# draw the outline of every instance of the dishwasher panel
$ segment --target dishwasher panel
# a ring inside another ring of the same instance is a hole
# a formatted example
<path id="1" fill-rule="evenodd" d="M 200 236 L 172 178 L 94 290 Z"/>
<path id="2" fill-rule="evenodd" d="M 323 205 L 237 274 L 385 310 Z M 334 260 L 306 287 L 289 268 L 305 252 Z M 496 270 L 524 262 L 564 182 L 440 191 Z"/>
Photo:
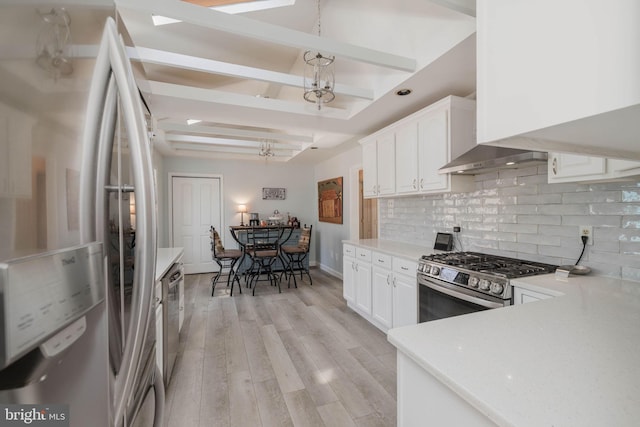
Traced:
<path id="1" fill-rule="evenodd" d="M 171 376 L 177 355 L 179 340 L 179 309 L 180 305 L 179 298 L 179 285 L 183 278 L 182 264 L 176 263 L 162 279 L 162 286 L 163 296 L 162 300 L 163 318 L 163 369 L 165 388 L 170 382 Z"/>

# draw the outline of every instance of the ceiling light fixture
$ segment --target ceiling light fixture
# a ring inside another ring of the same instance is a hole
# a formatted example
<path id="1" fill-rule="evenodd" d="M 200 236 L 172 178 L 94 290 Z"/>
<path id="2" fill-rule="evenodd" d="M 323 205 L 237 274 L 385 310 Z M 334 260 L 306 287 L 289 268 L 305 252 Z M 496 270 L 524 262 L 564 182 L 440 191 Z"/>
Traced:
<path id="1" fill-rule="evenodd" d="M 304 79 L 304 99 L 309 102 L 316 104 L 319 111 L 321 109 L 321 105 L 333 101 L 335 98 L 334 90 L 335 84 L 335 77 L 333 67 L 335 56 L 324 56 L 319 52 L 313 52 L 309 50 L 304 53 L 305 68 Z M 318 37 L 321 37 L 320 0 L 317 0 L 318 20 Z"/>
<path id="2" fill-rule="evenodd" d="M 396 92 L 397 95 L 400 96 L 404 96 L 408 95 L 412 93 L 412 91 L 411 89 L 405 88 L 406 89 L 401 89 Z"/>
<path id="3" fill-rule="evenodd" d="M 69 58 L 69 46 L 71 41 L 70 24 L 70 18 L 69 14 L 65 8 L 54 8 L 50 11 L 45 13 L 40 12 L 40 16 L 45 26 L 38 35 L 36 43 L 37 64 L 51 74 L 56 81 L 59 76 L 69 76 L 73 71 L 73 66 Z"/>
<path id="4" fill-rule="evenodd" d="M 266 157 L 264 158 L 273 157 L 275 154 L 272 149 L 272 143 L 269 141 L 267 141 L 266 140 L 261 142 L 259 156 Z"/>

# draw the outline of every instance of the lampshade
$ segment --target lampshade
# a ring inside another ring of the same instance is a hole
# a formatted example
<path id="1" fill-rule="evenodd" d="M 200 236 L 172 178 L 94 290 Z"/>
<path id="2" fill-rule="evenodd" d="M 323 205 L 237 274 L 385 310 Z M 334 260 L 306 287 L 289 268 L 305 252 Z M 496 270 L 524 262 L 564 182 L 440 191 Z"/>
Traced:
<path id="1" fill-rule="evenodd" d="M 247 213 L 247 206 L 245 205 L 238 205 L 238 212 L 241 213 Z"/>

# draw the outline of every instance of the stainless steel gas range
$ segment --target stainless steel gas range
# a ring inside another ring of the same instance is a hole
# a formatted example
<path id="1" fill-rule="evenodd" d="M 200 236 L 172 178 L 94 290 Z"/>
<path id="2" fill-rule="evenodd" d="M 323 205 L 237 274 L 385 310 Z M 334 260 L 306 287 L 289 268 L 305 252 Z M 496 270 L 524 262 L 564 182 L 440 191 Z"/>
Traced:
<path id="1" fill-rule="evenodd" d="M 512 305 L 512 287 L 509 279 L 542 274 L 553 273 L 558 266 L 510 258 L 473 252 L 448 252 L 422 256 L 418 266 L 419 321 L 424 322 L 495 308 Z"/>

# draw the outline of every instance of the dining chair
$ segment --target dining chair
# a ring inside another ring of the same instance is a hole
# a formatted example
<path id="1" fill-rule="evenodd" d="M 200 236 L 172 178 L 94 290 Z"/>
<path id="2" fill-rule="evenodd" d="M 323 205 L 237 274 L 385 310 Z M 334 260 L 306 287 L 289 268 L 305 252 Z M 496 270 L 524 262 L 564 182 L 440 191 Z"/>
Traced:
<path id="1" fill-rule="evenodd" d="M 258 281 L 268 281 L 273 286 L 278 286 L 278 291 L 281 292 L 279 277 L 274 272 L 273 266 L 278 258 L 279 252 L 279 240 L 282 234 L 282 229 L 277 227 L 269 228 L 263 228 L 261 227 L 248 230 L 247 237 L 247 244 L 244 251 L 248 255 L 252 262 L 247 274 L 249 279 L 248 283 L 253 289 L 252 294 L 254 296 Z M 266 275 L 265 279 L 260 278 Z"/>
<path id="2" fill-rule="evenodd" d="M 227 288 L 231 282 L 230 296 L 233 296 L 233 285 L 236 281 L 242 294 L 242 288 L 236 272 L 234 268 L 236 264 L 243 254 L 241 250 L 233 249 L 226 249 L 223 245 L 219 234 L 212 225 L 210 231 L 211 238 L 212 256 L 213 261 L 218 264 L 219 268 L 212 280 L 212 296 L 213 296 L 216 284 L 222 275 L 224 270 L 226 269 L 227 281 Z"/>
<path id="3" fill-rule="evenodd" d="M 290 288 L 290 281 L 292 276 L 294 280 L 294 285 L 297 289 L 297 283 L 295 273 L 299 271 L 301 280 L 303 280 L 303 274 L 306 274 L 309 278 L 309 284 L 312 285 L 312 280 L 307 266 L 305 266 L 305 261 L 309 254 L 312 229 L 312 225 L 302 228 L 297 245 L 293 246 L 281 246 L 281 252 L 285 255 L 287 263 L 284 270 L 284 274 L 288 277 L 287 283 Z"/>

